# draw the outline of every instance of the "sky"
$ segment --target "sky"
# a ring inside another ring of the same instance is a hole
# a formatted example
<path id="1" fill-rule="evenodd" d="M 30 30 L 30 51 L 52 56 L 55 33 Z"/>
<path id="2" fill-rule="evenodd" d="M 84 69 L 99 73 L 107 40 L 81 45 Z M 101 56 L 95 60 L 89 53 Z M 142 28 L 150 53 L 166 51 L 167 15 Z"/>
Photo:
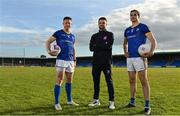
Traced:
<path id="1" fill-rule="evenodd" d="M 158 46 L 156 51 L 180 50 L 180 31 L 179 27 L 180 23 L 180 0 L 0 0 L 0 57 L 39 57 L 43 55 L 50 57 L 47 53 L 45 47 L 45 41 L 57 30 L 62 29 L 62 20 L 64 16 L 69 16 L 73 18 L 73 22 L 72 33 L 74 33 L 76 37 L 76 46 L 77 56 L 91 56 L 92 54 L 89 50 L 89 42 L 92 34 L 97 32 L 98 28 L 97 21 L 99 17 L 103 16 L 107 17 L 108 23 L 107 29 L 113 32 L 115 37 L 113 48 L 113 54 L 122 54 L 123 33 L 126 28 L 131 25 L 129 18 L 129 14 L 130 10 L 135 9 L 139 10 L 141 15 L 140 22 L 147 24 L 150 29 L 153 33 L 158 42 Z"/>

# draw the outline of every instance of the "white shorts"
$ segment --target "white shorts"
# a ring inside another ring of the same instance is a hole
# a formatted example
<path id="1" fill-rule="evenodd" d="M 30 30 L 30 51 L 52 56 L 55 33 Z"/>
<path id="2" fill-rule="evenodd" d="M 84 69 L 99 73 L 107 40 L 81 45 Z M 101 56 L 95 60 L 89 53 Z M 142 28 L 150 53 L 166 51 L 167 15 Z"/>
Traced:
<path id="1" fill-rule="evenodd" d="M 57 58 L 56 63 L 56 68 L 57 72 L 61 71 L 70 72 L 68 73 L 73 73 L 74 71 L 74 61 L 71 61 L 59 60 Z"/>
<path id="2" fill-rule="evenodd" d="M 141 71 L 147 69 L 147 58 L 137 57 L 133 58 L 127 58 L 127 70 L 130 71 Z"/>

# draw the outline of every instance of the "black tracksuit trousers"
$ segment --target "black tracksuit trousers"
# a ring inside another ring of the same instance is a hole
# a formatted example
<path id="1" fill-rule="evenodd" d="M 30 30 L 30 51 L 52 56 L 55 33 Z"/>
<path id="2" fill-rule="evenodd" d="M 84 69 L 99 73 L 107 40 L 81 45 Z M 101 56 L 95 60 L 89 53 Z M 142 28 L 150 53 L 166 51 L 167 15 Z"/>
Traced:
<path id="1" fill-rule="evenodd" d="M 101 72 L 102 70 L 105 76 L 105 79 L 107 84 L 109 96 L 109 101 L 114 101 L 114 91 L 113 82 L 112 78 L 111 65 L 93 65 L 92 70 L 93 79 L 94 85 L 94 99 L 99 99 L 100 83 L 100 78 Z"/>

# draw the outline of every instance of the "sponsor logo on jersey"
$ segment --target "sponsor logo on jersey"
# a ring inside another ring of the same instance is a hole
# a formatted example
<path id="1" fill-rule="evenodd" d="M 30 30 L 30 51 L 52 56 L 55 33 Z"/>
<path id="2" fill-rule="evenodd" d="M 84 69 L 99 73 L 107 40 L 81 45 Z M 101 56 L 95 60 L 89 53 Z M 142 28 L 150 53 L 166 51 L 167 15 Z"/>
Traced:
<path id="1" fill-rule="evenodd" d="M 139 31 L 139 28 L 137 28 L 136 31 Z"/>
<path id="2" fill-rule="evenodd" d="M 134 29 L 131 29 L 131 33 L 133 33 Z"/>
<path id="3" fill-rule="evenodd" d="M 135 35 L 130 35 L 132 36 L 127 36 L 128 39 L 135 38 L 137 36 Z"/>
<path id="4" fill-rule="evenodd" d="M 65 34 L 61 34 L 61 36 L 67 36 Z"/>
<path id="5" fill-rule="evenodd" d="M 110 74 L 110 70 L 107 70 L 107 74 Z"/>

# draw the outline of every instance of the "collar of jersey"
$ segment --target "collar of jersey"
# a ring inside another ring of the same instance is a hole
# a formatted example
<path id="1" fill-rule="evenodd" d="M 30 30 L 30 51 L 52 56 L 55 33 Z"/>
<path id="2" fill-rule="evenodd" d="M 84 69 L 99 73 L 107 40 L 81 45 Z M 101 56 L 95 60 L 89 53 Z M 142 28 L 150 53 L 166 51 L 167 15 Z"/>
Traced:
<path id="1" fill-rule="evenodd" d="M 71 33 L 67 34 L 69 33 L 66 33 L 62 28 L 61 30 L 62 32 L 67 35 L 71 35 Z"/>
<path id="2" fill-rule="evenodd" d="M 130 26 L 131 29 L 138 27 L 141 23 L 138 24 L 138 25 L 134 27 Z"/>
<path id="3" fill-rule="evenodd" d="M 108 30 L 105 29 L 103 30 L 99 30 L 99 32 L 106 32 Z"/>

